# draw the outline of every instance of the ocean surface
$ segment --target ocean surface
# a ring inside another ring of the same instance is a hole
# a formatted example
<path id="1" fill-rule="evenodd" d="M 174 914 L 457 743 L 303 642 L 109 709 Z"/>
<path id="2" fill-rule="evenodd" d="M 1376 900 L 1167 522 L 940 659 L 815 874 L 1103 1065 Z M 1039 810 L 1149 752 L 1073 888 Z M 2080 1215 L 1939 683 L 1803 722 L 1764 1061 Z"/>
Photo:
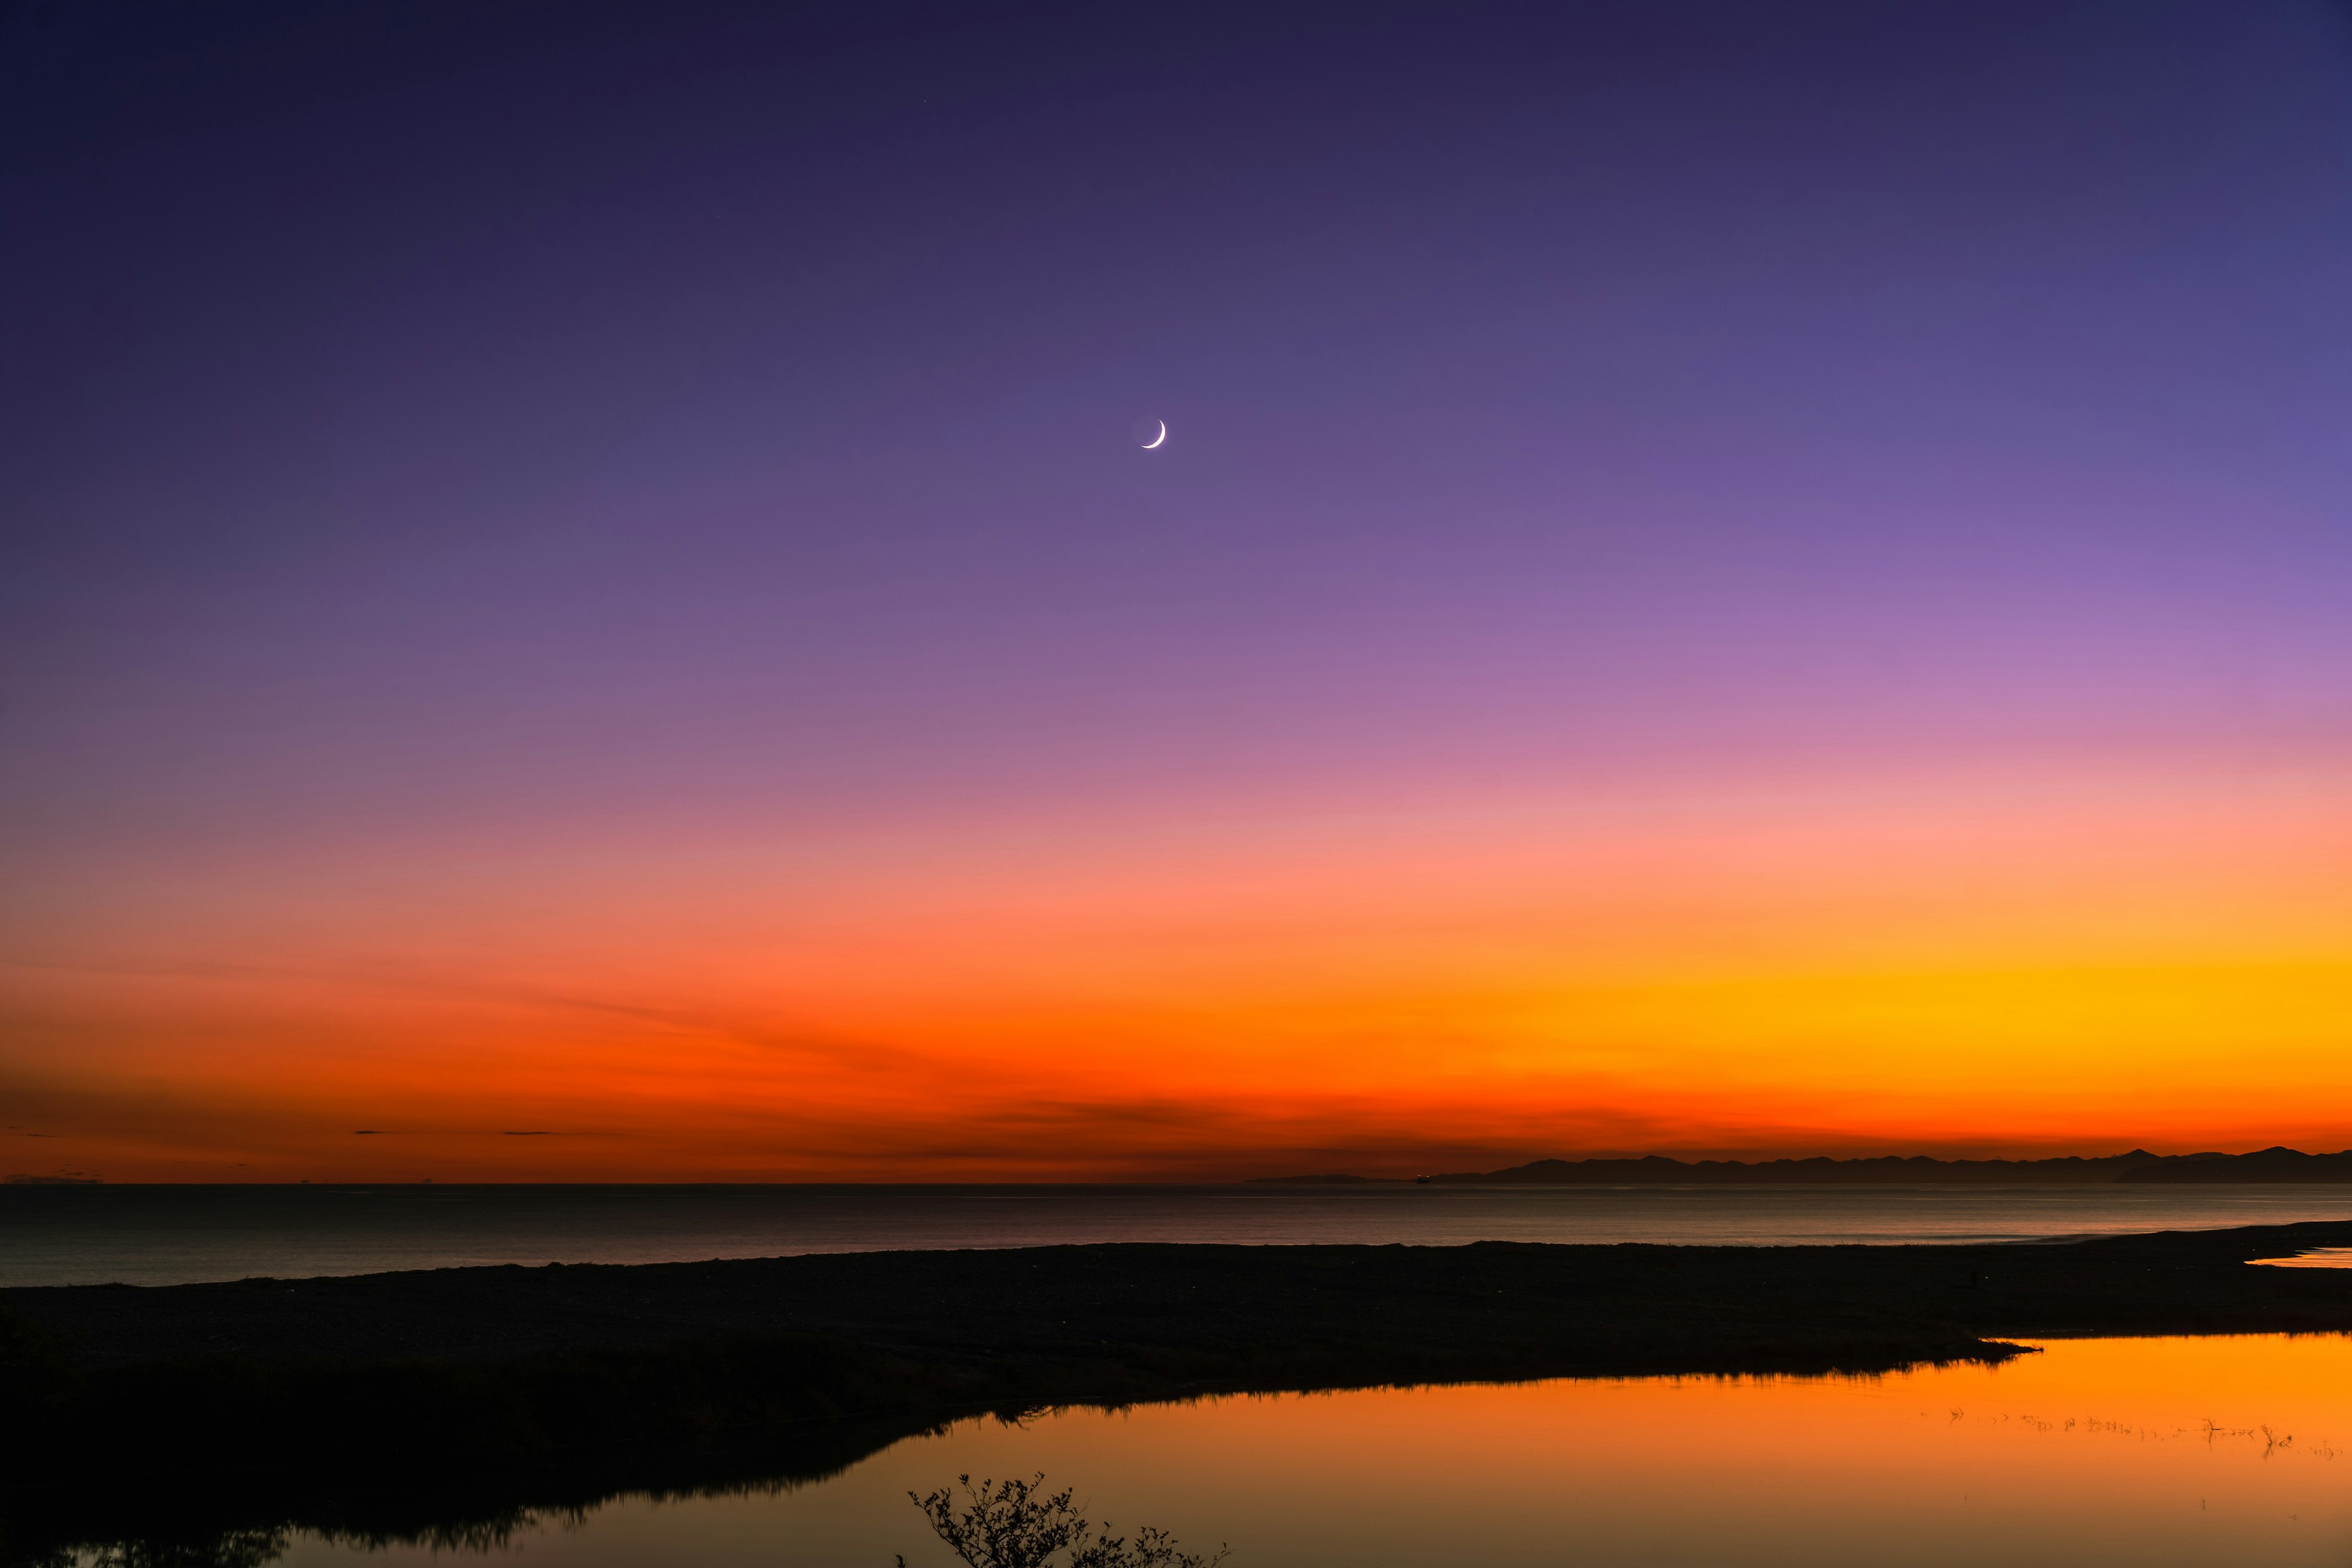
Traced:
<path id="1" fill-rule="evenodd" d="M 1118 1410 L 1071 1408 L 1011 1426 L 984 1417 L 898 1442 L 821 1480 L 614 1498 L 464 1532 L 336 1540 L 308 1533 L 241 1541 L 236 1562 L 314 1568 L 449 1568 L 465 1562 L 589 1568 L 885 1568 L 901 1552 L 911 1568 L 953 1568 L 907 1495 L 982 1478 L 1046 1477 L 1124 1532 L 1144 1524 L 1170 1530 L 1189 1551 L 1232 1544 L 1231 1568 L 2170 1568 L 2340 1564 L 2352 1558 L 2352 1342 L 2338 1335 L 2057 1342 L 2000 1367 L 1955 1366 L 1874 1378 L 1570 1380 L 1213 1399 Z"/>
<path id="2" fill-rule="evenodd" d="M 322 1185 L 309 1186 L 0 1186 L 0 1285 L 161 1284 L 265 1276 L 292 1278 L 490 1264 L 635 1263 L 898 1248 L 1001 1247 L 1120 1241 L 1263 1244 L 1325 1243 L 1454 1245 L 1482 1240 L 1738 1244 L 1991 1242 L 2352 1217 L 2352 1187 L 1495 1187 L 593 1186 Z"/>

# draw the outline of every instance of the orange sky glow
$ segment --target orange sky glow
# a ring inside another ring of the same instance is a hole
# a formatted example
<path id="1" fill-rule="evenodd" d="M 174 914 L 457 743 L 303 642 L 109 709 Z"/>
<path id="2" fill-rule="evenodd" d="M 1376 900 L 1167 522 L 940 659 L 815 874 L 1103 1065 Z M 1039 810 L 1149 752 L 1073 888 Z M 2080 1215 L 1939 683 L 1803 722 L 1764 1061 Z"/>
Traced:
<path id="1" fill-rule="evenodd" d="M 1403 1175 L 1591 1152 L 2058 1152 L 2352 1143 L 2352 777 L 2305 763 L 2223 773 L 2102 771 L 1583 792 L 1364 809 L 904 823 L 798 837 L 737 821 L 686 840 L 567 842 L 560 832 L 415 857 L 332 849 L 240 864 L 118 866 L 49 900 L 7 971 L 11 1169 L 92 1171 L 111 1179 L 834 1180 L 1225 1179 L 1317 1168 Z"/>

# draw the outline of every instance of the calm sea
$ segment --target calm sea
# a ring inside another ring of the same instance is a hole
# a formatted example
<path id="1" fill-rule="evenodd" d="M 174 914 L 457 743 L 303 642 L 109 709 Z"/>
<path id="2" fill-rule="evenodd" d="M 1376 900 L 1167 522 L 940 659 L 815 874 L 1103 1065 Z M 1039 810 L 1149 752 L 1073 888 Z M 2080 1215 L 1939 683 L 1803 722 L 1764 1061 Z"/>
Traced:
<path id="1" fill-rule="evenodd" d="M 635 1263 L 897 1248 L 1003 1247 L 1096 1242 L 1461 1244 L 1479 1240 L 1742 1244 L 1980 1242 L 2352 1217 L 2352 1187 L 1647 1187 L 1633 1188 L 1012 1186 L 110 1186 L 0 1188 L 0 1285 L 158 1284 L 267 1276 L 293 1278 L 488 1264 Z"/>

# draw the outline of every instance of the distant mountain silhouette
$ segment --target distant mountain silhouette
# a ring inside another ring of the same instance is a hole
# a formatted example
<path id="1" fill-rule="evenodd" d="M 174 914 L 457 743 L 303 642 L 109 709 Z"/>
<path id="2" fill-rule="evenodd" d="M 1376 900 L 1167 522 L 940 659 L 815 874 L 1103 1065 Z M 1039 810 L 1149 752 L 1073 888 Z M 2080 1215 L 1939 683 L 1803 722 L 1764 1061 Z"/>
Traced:
<path id="1" fill-rule="evenodd" d="M 1753 1162 L 1704 1160 L 1689 1163 L 1660 1155 L 1617 1159 L 1544 1160 L 1494 1172 L 1446 1173 L 1415 1178 L 1422 1184 L 1538 1185 L 1744 1184 L 2042 1184 L 2352 1183 L 2352 1151 L 2312 1155 L 2282 1146 L 2247 1153 L 2204 1152 L 2166 1156 L 2137 1149 L 2113 1156 L 2069 1156 L 2033 1160 L 1940 1160 L 1926 1156 L 1837 1159 L 1825 1156 Z M 1259 1178 L 1264 1184 L 1328 1184 L 1380 1180 L 1376 1178 L 1322 1176 Z"/>
<path id="2" fill-rule="evenodd" d="M 2273 1147 L 2241 1155 L 2187 1155 L 2136 1169 L 2122 1177 L 2123 1181 L 2148 1183 L 2352 1183 L 2352 1150 L 2333 1153 L 2309 1154 L 2282 1146 Z"/>

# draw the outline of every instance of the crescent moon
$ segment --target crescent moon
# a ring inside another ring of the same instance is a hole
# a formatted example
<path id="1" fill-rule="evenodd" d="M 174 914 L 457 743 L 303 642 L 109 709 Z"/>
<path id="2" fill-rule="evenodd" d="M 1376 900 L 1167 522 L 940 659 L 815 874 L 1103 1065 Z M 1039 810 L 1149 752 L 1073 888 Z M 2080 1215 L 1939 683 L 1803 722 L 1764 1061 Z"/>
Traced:
<path id="1" fill-rule="evenodd" d="M 1159 433 L 1153 440 L 1143 444 L 1143 450 L 1155 449 L 1162 445 L 1167 437 L 1167 427 L 1164 421 L 1159 421 Z"/>

